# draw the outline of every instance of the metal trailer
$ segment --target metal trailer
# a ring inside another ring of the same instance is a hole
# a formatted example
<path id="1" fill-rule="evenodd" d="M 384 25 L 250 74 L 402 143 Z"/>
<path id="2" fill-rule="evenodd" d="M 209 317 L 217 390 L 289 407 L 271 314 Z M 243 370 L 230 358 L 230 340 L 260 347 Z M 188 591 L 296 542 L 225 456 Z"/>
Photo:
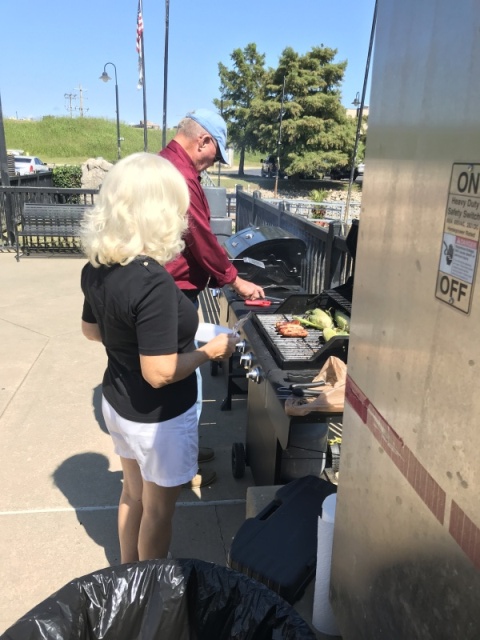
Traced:
<path id="1" fill-rule="evenodd" d="M 342 448 L 332 559 L 331 600 L 344 640 L 479 639 L 480 633 L 479 595 L 480 591 L 480 396 L 478 392 L 480 359 L 480 285 L 476 282 L 480 225 L 480 3 L 447 0 L 379 0 L 363 190 L 361 225 L 357 250 Z"/>

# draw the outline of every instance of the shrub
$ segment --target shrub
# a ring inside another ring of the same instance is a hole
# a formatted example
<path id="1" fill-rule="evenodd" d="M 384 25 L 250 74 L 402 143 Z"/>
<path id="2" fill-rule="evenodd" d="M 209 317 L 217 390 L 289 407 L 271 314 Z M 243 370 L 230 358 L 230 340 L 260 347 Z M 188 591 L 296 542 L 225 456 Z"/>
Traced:
<path id="1" fill-rule="evenodd" d="M 309 192 L 309 197 L 313 202 L 322 203 L 325 199 L 328 193 L 326 190 L 319 189 L 315 189 Z M 321 219 L 325 217 L 326 211 L 324 207 L 320 206 L 313 206 L 311 212 L 311 217 L 314 219 Z"/>
<path id="2" fill-rule="evenodd" d="M 67 166 L 56 167 L 53 171 L 53 186 L 61 188 L 74 188 L 78 189 L 82 187 L 81 181 L 82 175 L 82 170 L 80 165 Z"/>
<path id="3" fill-rule="evenodd" d="M 328 194 L 328 190 L 316 189 L 313 190 L 308 193 L 310 200 L 314 201 L 315 202 L 323 202 Z"/>

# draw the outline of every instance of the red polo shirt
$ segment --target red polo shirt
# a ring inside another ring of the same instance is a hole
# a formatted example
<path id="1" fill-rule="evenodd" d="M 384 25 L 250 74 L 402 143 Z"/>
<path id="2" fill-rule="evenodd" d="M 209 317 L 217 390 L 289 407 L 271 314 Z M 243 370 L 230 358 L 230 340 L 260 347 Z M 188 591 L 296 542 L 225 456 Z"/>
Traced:
<path id="1" fill-rule="evenodd" d="M 184 237 L 185 243 L 185 248 L 181 255 L 166 265 L 166 269 L 173 277 L 179 288 L 185 290 L 203 290 L 207 286 L 223 286 L 234 281 L 238 272 L 229 260 L 225 251 L 210 228 L 210 211 L 207 199 L 200 183 L 200 177 L 191 159 L 182 147 L 173 140 L 158 154 L 171 162 L 183 175 L 187 183 L 190 197 L 189 218 L 188 230 Z"/>

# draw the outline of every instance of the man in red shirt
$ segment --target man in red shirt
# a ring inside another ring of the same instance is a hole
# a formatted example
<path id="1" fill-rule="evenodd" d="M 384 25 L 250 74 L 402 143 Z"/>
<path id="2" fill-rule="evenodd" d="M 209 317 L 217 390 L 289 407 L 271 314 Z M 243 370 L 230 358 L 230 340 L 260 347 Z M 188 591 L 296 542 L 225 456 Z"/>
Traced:
<path id="1" fill-rule="evenodd" d="M 200 174 L 216 162 L 228 163 L 226 148 L 227 131 L 225 122 L 221 116 L 214 112 L 206 109 L 196 109 L 179 122 L 175 137 L 159 154 L 170 161 L 183 175 L 187 183 L 190 198 L 189 217 L 189 225 L 185 238 L 185 248 L 181 255 L 166 266 L 180 289 L 195 303 L 201 291 L 207 287 L 221 287 L 228 284 L 241 296 L 246 299 L 265 298 L 263 288 L 239 277 L 237 270 L 229 260 L 225 250 L 219 243 L 210 226 L 210 211 L 207 199 L 200 182 Z M 203 463 L 214 458 L 213 450 L 201 447 L 198 460 Z M 207 478 L 202 478 L 200 474 L 191 484 L 201 486 L 209 483 Z M 199 397 L 201 400 L 201 383 L 199 379 Z"/>
<path id="2" fill-rule="evenodd" d="M 185 238 L 186 246 L 181 255 L 167 266 L 179 288 L 194 301 L 207 285 L 214 287 L 230 284 L 239 295 L 247 299 L 264 298 L 264 293 L 261 287 L 238 277 L 238 271 L 232 264 L 210 228 L 210 211 L 207 199 L 200 182 L 200 173 L 217 162 L 228 163 L 226 151 L 226 126 L 224 120 L 217 113 L 204 109 L 200 109 L 188 114 L 179 124 L 176 136 L 159 154 L 170 161 L 182 174 L 187 182 L 190 197 L 189 218 L 189 227 Z"/>

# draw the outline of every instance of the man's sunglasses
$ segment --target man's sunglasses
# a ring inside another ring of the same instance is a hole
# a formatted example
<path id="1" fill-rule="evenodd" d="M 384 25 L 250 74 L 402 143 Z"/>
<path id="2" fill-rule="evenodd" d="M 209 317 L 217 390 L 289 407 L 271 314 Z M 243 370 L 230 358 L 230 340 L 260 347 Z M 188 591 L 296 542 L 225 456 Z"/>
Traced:
<path id="1" fill-rule="evenodd" d="M 215 138 L 211 137 L 211 139 L 216 149 L 216 154 L 214 160 L 215 163 L 218 162 L 222 161 L 222 158 L 217 141 L 216 142 Z"/>

